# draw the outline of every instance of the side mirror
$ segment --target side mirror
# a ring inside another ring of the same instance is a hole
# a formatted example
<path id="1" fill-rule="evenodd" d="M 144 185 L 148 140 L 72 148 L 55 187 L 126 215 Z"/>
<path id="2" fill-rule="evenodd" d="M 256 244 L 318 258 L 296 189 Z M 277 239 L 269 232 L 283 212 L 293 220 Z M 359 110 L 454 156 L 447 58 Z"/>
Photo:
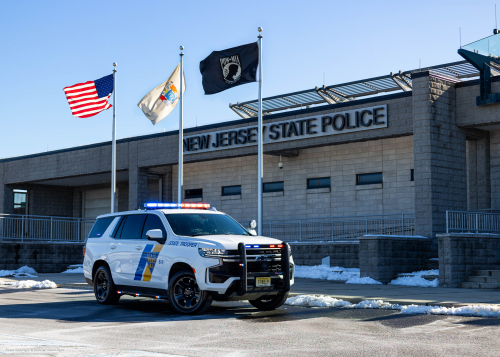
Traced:
<path id="1" fill-rule="evenodd" d="M 252 220 L 249 225 L 251 227 L 249 228 L 254 230 L 257 226 L 257 222 L 254 220 Z"/>
<path id="2" fill-rule="evenodd" d="M 147 239 L 150 240 L 156 241 L 161 244 L 164 244 L 165 242 L 163 235 L 163 232 L 159 229 L 151 229 L 153 230 L 148 230 L 146 234 Z"/>

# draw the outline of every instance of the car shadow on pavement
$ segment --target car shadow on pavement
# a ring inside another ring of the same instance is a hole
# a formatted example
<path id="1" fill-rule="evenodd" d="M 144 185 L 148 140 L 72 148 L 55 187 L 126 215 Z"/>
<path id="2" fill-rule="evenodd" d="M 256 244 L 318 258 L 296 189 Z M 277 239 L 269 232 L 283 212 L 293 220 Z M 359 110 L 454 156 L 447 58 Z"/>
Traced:
<path id="1" fill-rule="evenodd" d="M 441 315 L 427 315 L 405 314 L 398 313 L 387 316 L 376 317 L 366 321 L 379 321 L 382 325 L 395 328 L 405 328 L 428 324 L 434 322 L 438 320 L 447 318 L 449 316 Z"/>

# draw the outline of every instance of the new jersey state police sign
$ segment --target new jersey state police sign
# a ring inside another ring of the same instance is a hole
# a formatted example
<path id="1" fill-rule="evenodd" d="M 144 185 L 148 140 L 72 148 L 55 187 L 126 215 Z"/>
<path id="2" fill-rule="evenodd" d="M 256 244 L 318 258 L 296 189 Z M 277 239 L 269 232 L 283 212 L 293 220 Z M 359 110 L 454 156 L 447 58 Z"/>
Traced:
<path id="1" fill-rule="evenodd" d="M 263 132 L 264 144 L 304 139 L 323 136 L 336 135 L 345 133 L 383 128 L 388 126 L 387 104 L 359 109 L 320 115 L 284 121 L 263 124 Z M 251 146 L 257 144 L 258 126 L 246 127 L 184 137 L 184 153 L 189 154 Z"/>

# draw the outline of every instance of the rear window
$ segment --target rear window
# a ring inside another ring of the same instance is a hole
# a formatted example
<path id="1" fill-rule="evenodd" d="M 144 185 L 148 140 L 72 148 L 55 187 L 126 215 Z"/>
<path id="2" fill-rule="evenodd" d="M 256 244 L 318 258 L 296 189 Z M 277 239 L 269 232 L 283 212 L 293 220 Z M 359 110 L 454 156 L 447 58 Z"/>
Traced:
<path id="1" fill-rule="evenodd" d="M 98 238 L 102 236 L 112 222 L 116 217 L 105 217 L 107 218 L 103 218 L 97 219 L 88 236 L 88 238 Z"/>

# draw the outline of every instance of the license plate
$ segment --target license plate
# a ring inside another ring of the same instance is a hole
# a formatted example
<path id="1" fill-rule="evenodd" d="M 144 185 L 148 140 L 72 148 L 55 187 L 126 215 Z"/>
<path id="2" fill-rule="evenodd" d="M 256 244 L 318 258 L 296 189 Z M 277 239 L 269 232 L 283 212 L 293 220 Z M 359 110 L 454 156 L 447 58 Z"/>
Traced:
<path id="1" fill-rule="evenodd" d="M 256 277 L 256 287 L 262 287 L 271 286 L 271 278 L 269 277 Z"/>

